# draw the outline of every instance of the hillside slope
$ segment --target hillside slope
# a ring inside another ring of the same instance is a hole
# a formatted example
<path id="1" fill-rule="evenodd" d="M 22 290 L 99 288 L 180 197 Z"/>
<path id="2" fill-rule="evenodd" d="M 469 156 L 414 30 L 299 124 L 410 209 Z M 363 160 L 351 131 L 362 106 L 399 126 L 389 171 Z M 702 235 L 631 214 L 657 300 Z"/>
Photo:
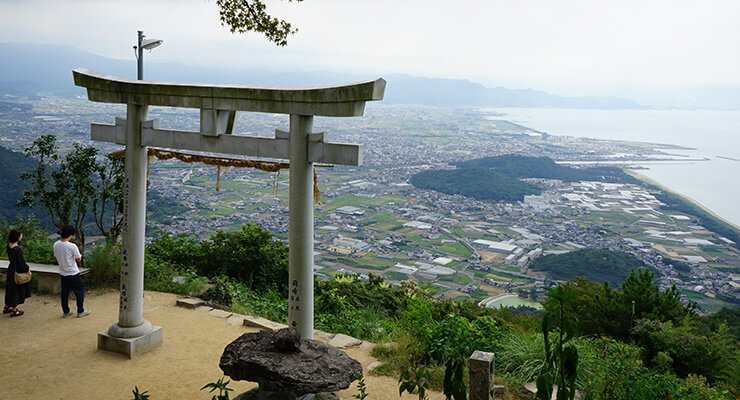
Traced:
<path id="1" fill-rule="evenodd" d="M 16 207 L 15 203 L 19 200 L 26 185 L 20 178 L 21 173 L 29 170 L 33 165 L 33 161 L 25 157 L 23 153 L 12 151 L 0 146 L 0 179 L 0 204 L 3 204 L 0 208 L 0 216 L 7 221 L 12 222 L 16 215 L 21 212 L 29 213 L 30 209 Z"/>

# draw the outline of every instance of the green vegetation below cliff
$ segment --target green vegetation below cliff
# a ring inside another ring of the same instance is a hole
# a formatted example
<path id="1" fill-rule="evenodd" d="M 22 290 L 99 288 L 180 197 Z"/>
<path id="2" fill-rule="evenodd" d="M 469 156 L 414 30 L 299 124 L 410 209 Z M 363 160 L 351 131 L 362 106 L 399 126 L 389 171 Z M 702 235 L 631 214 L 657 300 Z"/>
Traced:
<path id="1" fill-rule="evenodd" d="M 679 292 L 674 288 L 660 292 L 650 271 L 644 269 L 629 275 L 620 286 L 612 287 L 580 278 L 562 285 L 567 292 L 565 312 L 578 317 L 579 330 L 572 342 L 579 353 L 575 385 L 588 399 L 703 400 L 734 399 L 731 390 L 737 389 L 740 354 L 735 335 L 739 320 L 737 312 L 727 310 L 709 317 L 698 316 L 691 305 L 681 305 Z M 429 371 L 427 382 L 430 388 L 442 390 L 448 375 L 461 382 L 466 374 L 467 359 L 474 350 L 495 352 L 497 377 L 504 383 L 505 391 L 501 397 L 515 400 L 524 399 L 519 394 L 522 383 L 535 380 L 546 357 L 542 332 L 543 312 L 532 313 L 508 308 L 494 310 L 481 307 L 472 298 L 459 302 L 436 298 L 429 286 L 408 281 L 399 286 L 389 284 L 381 277 L 371 275 L 365 278 L 339 274 L 328 280 L 315 280 L 314 315 L 315 328 L 328 332 L 340 333 L 381 344 L 375 347 L 372 354 L 385 363 L 373 373 L 392 376 L 394 380 L 404 371 Z M 237 232 L 218 232 L 206 240 L 162 233 L 146 247 L 145 288 L 200 296 L 237 314 L 254 314 L 283 323 L 288 323 L 288 249 L 258 226 L 249 224 Z M 86 257 L 92 285 L 116 287 L 121 259 L 120 248 L 96 248 Z M 600 266 L 586 257 L 579 263 L 598 271 Z M 591 251 L 593 258 L 608 263 L 613 259 L 596 256 L 599 251 Z M 553 302 L 547 302 L 544 312 L 554 313 Z"/>
<path id="2" fill-rule="evenodd" d="M 642 262 L 630 254 L 598 249 L 583 249 L 563 254 L 549 255 L 537 258 L 532 264 L 530 268 L 535 271 L 545 271 L 550 278 L 558 280 L 569 280 L 581 275 L 589 280 L 599 282 L 607 282 L 613 287 L 618 287 L 629 275 L 631 269 L 644 268 Z"/>

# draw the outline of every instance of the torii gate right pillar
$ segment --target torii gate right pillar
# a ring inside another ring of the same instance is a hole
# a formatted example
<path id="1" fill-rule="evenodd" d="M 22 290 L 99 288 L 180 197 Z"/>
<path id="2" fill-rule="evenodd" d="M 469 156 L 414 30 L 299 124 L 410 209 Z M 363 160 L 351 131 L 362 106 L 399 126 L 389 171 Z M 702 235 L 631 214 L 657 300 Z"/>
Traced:
<path id="1" fill-rule="evenodd" d="M 313 163 L 309 161 L 308 156 L 309 135 L 312 130 L 313 116 L 290 115 L 290 137 L 289 150 L 290 154 L 289 211 L 289 313 L 290 326 L 300 333 L 302 339 L 313 339 L 313 253 L 314 237 L 313 214 Z"/>

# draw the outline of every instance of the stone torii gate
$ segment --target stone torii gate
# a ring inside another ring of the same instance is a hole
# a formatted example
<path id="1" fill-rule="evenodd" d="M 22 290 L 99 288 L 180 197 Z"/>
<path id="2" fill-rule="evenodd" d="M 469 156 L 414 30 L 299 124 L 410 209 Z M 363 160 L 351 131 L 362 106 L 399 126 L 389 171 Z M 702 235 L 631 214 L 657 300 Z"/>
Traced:
<path id="1" fill-rule="evenodd" d="M 322 163 L 359 166 L 362 162 L 361 145 L 326 143 L 323 133 L 312 133 L 313 116 L 346 117 L 363 116 L 366 101 L 382 100 L 386 82 L 382 79 L 345 85 L 310 88 L 280 88 L 159 82 L 122 79 L 76 68 L 73 72 L 75 85 L 86 88 L 89 101 L 127 104 L 127 118 L 116 118 L 115 125 L 91 124 L 91 140 L 115 143 L 126 146 L 123 245 L 121 272 L 119 320 L 98 335 L 98 348 L 124 354 L 132 358 L 162 343 L 162 328 L 153 326 L 143 318 L 143 297 L 147 159 L 147 147 L 175 149 L 290 160 L 289 207 L 289 317 L 291 326 L 299 331 L 303 339 L 313 339 L 313 163 Z M 274 139 L 233 135 L 237 111 L 290 114 L 290 128 L 288 132 L 277 130 Z M 200 109 L 200 132 L 194 132 L 160 129 L 158 120 L 148 120 L 149 105 Z"/>

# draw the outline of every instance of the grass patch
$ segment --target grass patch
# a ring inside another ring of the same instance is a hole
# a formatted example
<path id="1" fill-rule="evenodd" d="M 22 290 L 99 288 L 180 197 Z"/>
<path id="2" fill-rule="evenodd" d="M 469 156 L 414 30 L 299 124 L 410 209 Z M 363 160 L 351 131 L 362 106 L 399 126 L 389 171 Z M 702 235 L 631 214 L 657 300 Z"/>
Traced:
<path id="1" fill-rule="evenodd" d="M 387 212 L 382 212 L 373 216 L 364 220 L 363 223 L 370 225 L 389 225 L 393 226 L 397 223 L 398 219 L 395 215 Z"/>
<path id="2" fill-rule="evenodd" d="M 395 281 L 403 281 L 408 279 L 408 275 L 395 271 L 389 271 L 382 274 L 385 276 L 389 279 Z"/>
<path id="3" fill-rule="evenodd" d="M 443 245 L 438 248 L 439 251 L 448 254 L 454 255 L 462 258 L 466 258 L 470 256 L 471 252 L 463 245 L 458 242 L 453 243 L 447 243 Z"/>
<path id="4" fill-rule="evenodd" d="M 712 313 L 719 311 L 723 307 L 733 307 L 733 305 L 719 299 L 713 298 L 708 297 L 696 292 L 686 290 L 681 293 L 685 294 L 689 300 L 696 302 L 699 308 L 704 311 Z"/>

